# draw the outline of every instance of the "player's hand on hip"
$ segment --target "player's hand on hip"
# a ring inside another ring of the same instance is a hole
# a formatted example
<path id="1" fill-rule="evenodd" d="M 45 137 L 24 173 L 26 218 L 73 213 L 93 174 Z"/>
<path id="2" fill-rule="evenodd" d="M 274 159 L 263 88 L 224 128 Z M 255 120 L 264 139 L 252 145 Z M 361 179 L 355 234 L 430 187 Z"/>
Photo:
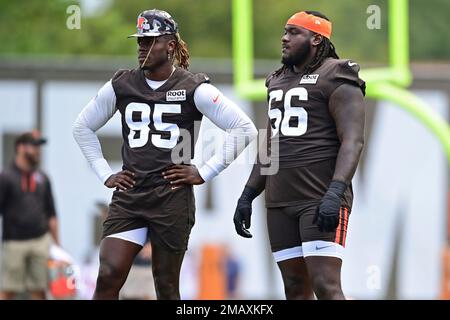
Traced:
<path id="1" fill-rule="evenodd" d="M 320 232 L 331 232 L 335 231 L 339 224 L 339 218 L 341 206 L 341 203 L 343 199 L 345 190 L 347 189 L 347 185 L 343 182 L 337 181 L 331 181 L 329 188 L 323 197 L 319 205 L 316 210 L 316 214 L 314 218 L 313 223 L 317 225 Z"/>
<path id="2" fill-rule="evenodd" d="M 250 228 L 251 224 L 252 206 L 252 202 L 259 194 L 256 189 L 250 186 L 245 186 L 241 196 L 238 201 L 234 216 L 233 221 L 235 225 L 236 232 L 241 236 L 245 238 L 251 238 L 252 234 L 247 230 Z"/>
<path id="3" fill-rule="evenodd" d="M 174 189 L 180 187 L 182 184 L 195 185 L 203 184 L 205 182 L 200 175 L 198 170 L 195 165 L 176 164 L 169 167 L 164 171 L 162 173 L 163 177 L 170 182 Z"/>
<path id="4" fill-rule="evenodd" d="M 109 188 L 115 188 L 118 190 L 126 190 L 134 187 L 134 186 L 136 182 L 134 179 L 135 174 L 134 173 L 127 170 L 123 170 L 115 174 L 113 174 L 106 180 L 104 184 Z"/>

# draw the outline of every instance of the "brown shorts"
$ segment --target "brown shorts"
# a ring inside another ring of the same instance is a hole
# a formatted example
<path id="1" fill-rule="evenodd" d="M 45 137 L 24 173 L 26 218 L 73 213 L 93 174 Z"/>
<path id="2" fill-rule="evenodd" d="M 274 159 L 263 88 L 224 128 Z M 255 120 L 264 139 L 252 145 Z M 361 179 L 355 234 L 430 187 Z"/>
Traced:
<path id="1" fill-rule="evenodd" d="M 303 167 L 280 168 L 277 174 L 267 176 L 265 188 L 265 193 L 266 207 L 282 207 L 302 205 L 309 202 L 320 201 L 327 191 L 335 170 L 335 158 L 329 160 L 321 161 L 314 164 Z M 353 192 L 351 183 L 344 194 L 344 198 L 342 204 L 344 206 L 351 207 L 353 200 Z"/>
<path id="2" fill-rule="evenodd" d="M 108 215 L 103 224 L 103 230 L 102 239 L 111 235 L 140 228 L 147 227 L 150 240 L 153 245 L 160 245 L 164 246 L 170 250 L 179 252 L 187 250 L 187 248 L 190 232 L 195 222 L 195 201 L 192 185 L 185 185 L 173 191 L 169 183 L 155 187 L 147 187 L 135 188 L 124 191 L 114 191 L 109 209 Z"/>
<path id="3" fill-rule="evenodd" d="M 346 207 L 341 207 L 339 224 L 335 232 L 323 232 L 319 231 L 318 227 L 313 221 L 319 202 L 314 201 L 295 206 L 271 208 L 267 208 L 267 221 L 269 236 L 272 252 L 276 252 L 282 250 L 302 246 L 305 242 L 320 241 L 331 242 L 336 243 L 345 248 L 348 220 L 350 213 L 350 208 Z"/>

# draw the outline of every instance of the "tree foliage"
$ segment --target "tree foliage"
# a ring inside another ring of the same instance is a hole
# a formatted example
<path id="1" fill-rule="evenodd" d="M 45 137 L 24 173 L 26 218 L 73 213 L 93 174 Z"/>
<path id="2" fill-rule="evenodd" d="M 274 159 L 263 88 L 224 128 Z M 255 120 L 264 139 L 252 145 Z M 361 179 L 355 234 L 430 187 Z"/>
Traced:
<path id="1" fill-rule="evenodd" d="M 102 9 L 89 12 L 82 6 L 88 1 L 64 0 L 32 0 L 22 1 L 0 0 L 0 55 L 75 55 L 104 55 L 109 56 L 134 55 L 136 50 L 135 41 L 126 37 L 135 31 L 135 21 L 139 11 L 156 7 L 170 12 L 180 25 L 181 35 L 189 45 L 192 57 L 214 57 L 227 58 L 231 57 L 231 0 L 154 0 L 150 1 L 136 0 L 103 0 Z M 388 46 L 387 39 L 388 28 L 387 13 L 387 0 L 254 0 L 254 29 L 255 57 L 267 59 L 278 59 L 280 55 L 280 40 L 286 20 L 295 12 L 302 10 L 317 10 L 327 15 L 333 22 L 333 41 L 340 55 L 366 62 L 386 63 Z M 450 37 L 445 36 L 450 25 L 447 16 L 450 11 L 450 0 L 410 0 L 410 31 L 411 57 L 415 60 L 449 60 Z M 66 27 L 67 7 L 73 4 L 81 5 L 81 30 L 70 30 Z M 370 4 L 380 5 L 381 11 L 381 28 L 377 30 L 370 30 L 365 26 L 369 14 L 365 11 Z"/>

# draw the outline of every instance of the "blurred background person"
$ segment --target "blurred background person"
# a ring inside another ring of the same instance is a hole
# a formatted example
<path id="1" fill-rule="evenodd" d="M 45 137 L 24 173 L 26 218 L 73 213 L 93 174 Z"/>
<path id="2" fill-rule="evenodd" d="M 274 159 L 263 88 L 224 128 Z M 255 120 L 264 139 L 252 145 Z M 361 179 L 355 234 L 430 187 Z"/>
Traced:
<path id="1" fill-rule="evenodd" d="M 0 173 L 0 213 L 3 217 L 1 281 L 1 299 L 13 299 L 18 293 L 29 292 L 31 299 L 45 299 L 48 279 L 47 268 L 47 261 L 52 237 L 55 244 L 59 244 L 57 228 L 57 221 L 55 207 L 50 182 L 48 178 L 42 171 L 38 169 L 41 155 L 41 145 L 45 144 L 46 140 L 40 137 L 39 131 L 35 131 L 22 134 L 15 140 L 15 158 L 12 164 Z"/>
<path id="2" fill-rule="evenodd" d="M 227 279 L 226 284 L 226 289 L 227 299 L 240 299 L 241 296 L 239 290 L 239 286 L 241 282 L 241 263 L 238 258 L 230 247 L 226 245 L 224 245 L 225 258 L 225 262 L 226 278 Z"/>

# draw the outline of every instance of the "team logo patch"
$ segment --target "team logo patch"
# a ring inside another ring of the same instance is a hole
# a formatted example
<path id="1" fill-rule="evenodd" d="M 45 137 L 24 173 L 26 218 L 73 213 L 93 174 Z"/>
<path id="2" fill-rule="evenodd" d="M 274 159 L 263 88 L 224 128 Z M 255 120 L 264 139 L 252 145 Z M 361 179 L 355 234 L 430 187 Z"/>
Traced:
<path id="1" fill-rule="evenodd" d="M 143 30 L 147 30 L 151 27 L 150 26 L 147 19 L 144 17 L 138 17 L 137 24 L 137 29 L 142 32 Z"/>
<path id="2" fill-rule="evenodd" d="M 186 101 L 186 90 L 184 89 L 182 90 L 172 90 L 167 92 L 166 95 L 166 101 Z"/>
<path id="3" fill-rule="evenodd" d="M 301 79 L 299 84 L 316 84 L 319 76 L 319 74 L 312 74 L 310 75 L 304 75 Z"/>

